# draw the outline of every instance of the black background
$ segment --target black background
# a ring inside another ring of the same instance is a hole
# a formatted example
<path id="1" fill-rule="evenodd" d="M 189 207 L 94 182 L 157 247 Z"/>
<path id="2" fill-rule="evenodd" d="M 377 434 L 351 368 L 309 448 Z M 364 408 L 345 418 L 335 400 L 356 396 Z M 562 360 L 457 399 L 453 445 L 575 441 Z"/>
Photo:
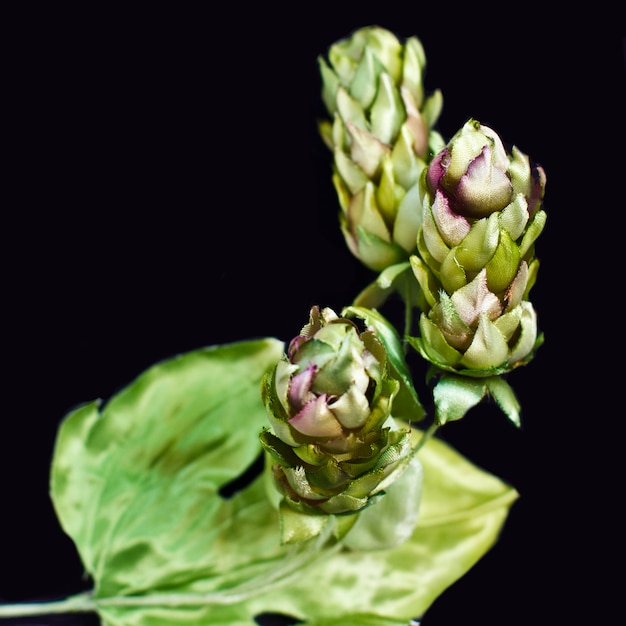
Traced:
<path id="1" fill-rule="evenodd" d="M 489 19 L 475 10 L 458 15 L 442 6 L 385 2 L 373 11 L 353 3 L 350 10 L 305 3 L 291 9 L 233 6 L 199 10 L 169 6 L 158 10 L 32 8 L 4 19 L 8 37 L 4 66 L 6 185 L 2 225 L 3 395 L 0 431 L 0 601 L 15 602 L 63 597 L 89 587 L 72 543 L 59 527 L 48 494 L 48 471 L 56 430 L 62 417 L 80 402 L 111 396 L 154 362 L 202 346 L 265 335 L 289 340 L 306 320 L 312 303 L 342 309 L 373 276 L 348 253 L 338 228 L 338 207 L 330 177 L 330 156 L 317 134 L 316 121 L 323 114 L 316 56 L 360 26 L 378 23 L 402 37 L 418 35 L 427 52 L 426 89 L 442 88 L 445 105 L 437 128 L 447 140 L 470 116 L 481 120 L 544 166 L 548 179 L 545 204 L 549 219 L 535 249 L 542 265 L 532 296 L 546 342 L 531 365 L 512 374 L 509 380 L 521 399 L 523 427 L 517 430 L 492 406 L 482 405 L 442 434 L 474 462 L 513 484 L 520 493 L 497 544 L 470 572 L 438 598 L 421 623 L 425 626 L 593 623 L 601 624 L 615 597 L 606 565 L 623 547 L 616 522 L 618 502 L 606 484 L 620 469 L 614 452 L 623 391 L 611 386 L 624 334 L 612 335 L 623 319 L 615 299 L 620 270 L 612 263 L 624 204 L 623 174 L 618 147 L 623 140 L 624 36 L 609 13 L 602 21 L 588 14 L 548 20 L 533 7 Z M 94 617 L 68 616 L 19 622 L 33 624 L 96 624 Z"/>

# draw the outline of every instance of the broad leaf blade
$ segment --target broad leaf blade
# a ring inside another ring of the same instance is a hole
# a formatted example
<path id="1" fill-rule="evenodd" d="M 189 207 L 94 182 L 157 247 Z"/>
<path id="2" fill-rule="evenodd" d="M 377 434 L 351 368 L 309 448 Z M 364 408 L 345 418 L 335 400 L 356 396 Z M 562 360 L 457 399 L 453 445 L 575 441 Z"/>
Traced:
<path id="1" fill-rule="evenodd" d="M 226 580 L 235 572 L 245 579 L 251 574 L 242 571 L 243 565 L 276 556 L 274 521 L 267 521 L 269 532 L 265 537 L 253 520 L 266 519 L 271 511 L 262 492 L 225 500 L 219 496 L 218 489 L 244 472 L 260 453 L 258 434 L 267 419 L 259 394 L 261 375 L 282 355 L 283 344 L 272 338 L 198 350 L 160 363 L 148 369 L 100 410 L 98 403 L 90 403 L 71 412 L 61 424 L 54 452 L 51 475 L 51 495 L 60 523 L 75 543 L 85 567 L 95 580 L 95 597 L 153 593 L 166 589 L 186 589 L 205 592 L 234 582 Z M 229 533 L 245 535 L 246 525 L 254 524 L 254 538 L 242 553 L 234 542 L 228 546 Z"/>
<path id="2" fill-rule="evenodd" d="M 418 524 L 407 541 L 390 549 L 363 551 L 280 546 L 279 512 L 266 492 L 266 478 L 262 475 L 227 501 L 218 494 L 219 488 L 242 473 L 261 452 L 258 436 L 266 421 L 259 388 L 262 375 L 282 355 L 283 345 L 272 339 L 201 350 L 153 366 L 100 410 L 98 403 L 85 404 L 66 417 L 59 431 L 52 467 L 52 498 L 63 527 L 74 540 L 88 570 L 96 582 L 95 598 L 105 626 L 162 626 L 203 625 L 255 626 L 256 614 L 281 612 L 314 625 L 357 622 L 364 615 L 374 624 L 391 625 L 422 615 L 438 596 L 469 569 L 494 543 L 517 492 L 494 477 L 480 470 L 447 445 L 433 438 L 417 454 L 425 475 Z M 128 606 L 139 599 L 145 606 Z"/>
<path id="3" fill-rule="evenodd" d="M 487 394 L 487 387 L 483 379 L 474 378 L 444 374 L 436 384 L 433 390 L 433 394 L 436 410 L 436 419 L 438 424 L 443 425 L 451 421 L 462 419 L 470 409 L 479 404 Z"/>

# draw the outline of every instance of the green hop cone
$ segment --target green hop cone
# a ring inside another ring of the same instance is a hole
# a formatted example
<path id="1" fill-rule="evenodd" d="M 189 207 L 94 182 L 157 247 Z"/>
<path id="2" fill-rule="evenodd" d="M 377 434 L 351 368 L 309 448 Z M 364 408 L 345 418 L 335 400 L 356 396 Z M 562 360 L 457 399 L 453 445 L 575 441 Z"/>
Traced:
<path id="1" fill-rule="evenodd" d="M 489 376 L 506 372 L 529 361 L 541 341 L 537 328 L 537 315 L 527 296 L 536 279 L 539 263 L 534 254 L 534 243 L 544 228 L 546 215 L 542 207 L 546 181 L 545 171 L 514 146 L 509 154 L 496 132 L 474 120 L 469 120 L 432 161 L 422 177 L 423 199 L 423 222 L 417 240 L 418 253 L 411 258 L 412 269 L 422 289 L 426 305 L 420 319 L 420 339 L 412 338 L 411 342 L 426 359 L 443 369 L 473 376 Z"/>
<path id="2" fill-rule="evenodd" d="M 376 26 L 358 29 L 348 38 L 339 41 L 330 47 L 327 60 L 321 56 L 318 60 L 322 79 L 322 98 L 330 118 L 319 122 L 320 133 L 325 143 L 333 152 L 333 181 L 340 204 L 340 223 L 348 248 L 364 265 L 377 272 L 408 259 L 414 250 L 421 219 L 419 208 L 419 178 L 430 158 L 442 148 L 444 143 L 439 134 L 432 129 L 442 109 L 442 96 L 439 89 L 425 98 L 423 81 L 426 60 L 421 42 L 413 36 L 403 43 L 391 32 Z"/>
<path id="3" fill-rule="evenodd" d="M 271 458 L 273 481 L 290 510 L 307 515 L 336 515 L 357 513 L 383 494 L 383 490 L 403 473 L 411 459 L 410 431 L 399 426 L 391 416 L 392 403 L 400 384 L 390 375 L 386 350 L 373 329 L 360 330 L 354 321 L 341 317 L 328 308 L 312 307 L 310 321 L 290 343 L 283 357 L 265 377 L 262 386 L 262 395 L 272 429 L 265 429 L 260 436 L 261 443 Z"/>

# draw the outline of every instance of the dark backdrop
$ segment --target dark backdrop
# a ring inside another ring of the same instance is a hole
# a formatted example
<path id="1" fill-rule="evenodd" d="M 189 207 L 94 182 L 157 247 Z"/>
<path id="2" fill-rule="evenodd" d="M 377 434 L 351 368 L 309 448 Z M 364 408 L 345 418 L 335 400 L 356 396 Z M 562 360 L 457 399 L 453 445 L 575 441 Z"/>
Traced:
<path id="1" fill-rule="evenodd" d="M 317 134 L 316 120 L 322 113 L 316 56 L 360 26 L 377 23 L 404 37 L 418 35 L 427 54 L 426 89 L 442 88 L 445 103 L 438 127 L 446 139 L 473 116 L 541 163 L 547 172 L 547 225 L 536 246 L 542 265 L 532 298 L 547 340 L 533 363 L 509 378 L 521 398 L 523 427 L 518 431 L 493 407 L 483 406 L 445 429 L 445 437 L 479 465 L 511 482 L 521 492 L 497 544 L 475 567 L 435 602 L 422 626 L 555 624 L 604 611 L 612 595 L 598 558 L 621 543 L 612 532 L 616 504 L 606 496 L 604 477 L 618 468 L 605 445 L 617 435 L 608 415 L 620 410 L 605 381 L 616 349 L 609 318 L 596 317 L 604 299 L 598 273 L 611 257 L 598 223 L 623 208 L 623 195 L 608 202 L 604 176 L 623 187 L 614 145 L 623 139 L 624 38 L 609 15 L 602 23 L 587 14 L 549 23 L 535 8 L 491 18 L 471 10 L 459 16 L 445 8 L 386 2 L 375 10 L 300 4 L 292 9 L 257 8 L 106 10 L 31 8 L 5 20 L 10 42 L 5 59 L 5 130 L 9 136 L 3 219 L 3 399 L 0 432 L 0 600 L 14 602 L 62 597 L 88 587 L 73 545 L 60 529 L 48 496 L 48 471 L 56 430 L 62 417 L 80 402 L 109 397 L 155 361 L 202 346 L 260 336 L 288 339 L 298 331 L 313 303 L 341 309 L 373 276 L 348 253 L 337 226 L 338 207 L 330 179 L 330 156 Z M 95 619 L 76 616 L 22 623 L 96 624 Z"/>

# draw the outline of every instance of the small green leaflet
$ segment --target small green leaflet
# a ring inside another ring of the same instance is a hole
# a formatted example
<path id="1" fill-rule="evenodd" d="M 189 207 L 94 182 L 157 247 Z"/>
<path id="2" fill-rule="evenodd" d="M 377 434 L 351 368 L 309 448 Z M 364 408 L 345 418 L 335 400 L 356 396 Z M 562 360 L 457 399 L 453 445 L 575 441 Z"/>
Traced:
<path id="1" fill-rule="evenodd" d="M 482 378 L 474 378 L 444 373 L 434 387 L 433 393 L 436 409 L 436 421 L 442 425 L 450 421 L 461 419 L 470 409 L 478 404 L 486 397 L 492 397 L 500 408 L 514 425 L 520 428 L 520 405 L 513 389 L 502 376 L 494 376 Z"/>

